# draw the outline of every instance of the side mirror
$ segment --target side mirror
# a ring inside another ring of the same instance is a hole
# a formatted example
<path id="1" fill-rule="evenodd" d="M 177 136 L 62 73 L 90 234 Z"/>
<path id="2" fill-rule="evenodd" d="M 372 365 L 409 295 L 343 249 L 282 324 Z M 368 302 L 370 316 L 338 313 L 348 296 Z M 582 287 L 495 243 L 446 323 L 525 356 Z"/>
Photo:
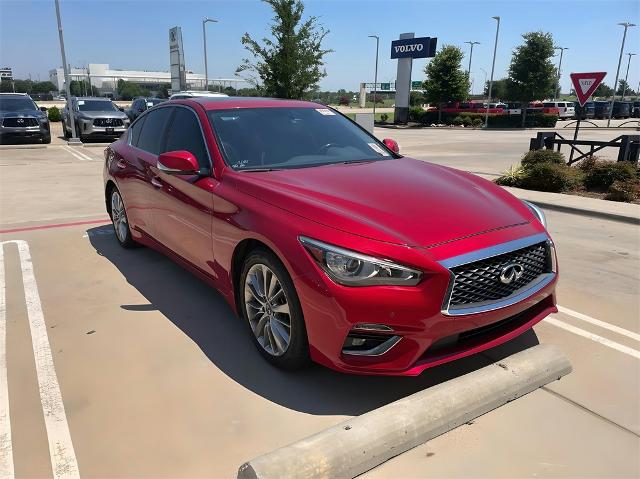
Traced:
<path id="1" fill-rule="evenodd" d="M 399 154 L 400 149 L 398 144 L 395 140 L 387 138 L 383 140 L 383 142 L 386 147 L 393 151 L 394 153 Z"/>
<path id="2" fill-rule="evenodd" d="M 199 172 L 200 168 L 194 155 L 187 151 L 171 151 L 160 154 L 157 162 L 157 166 L 159 170 L 167 174 L 174 175 L 194 175 Z"/>
<path id="3" fill-rule="evenodd" d="M 47 108 L 45 107 L 40 107 L 39 110 L 45 113 L 47 112 Z"/>

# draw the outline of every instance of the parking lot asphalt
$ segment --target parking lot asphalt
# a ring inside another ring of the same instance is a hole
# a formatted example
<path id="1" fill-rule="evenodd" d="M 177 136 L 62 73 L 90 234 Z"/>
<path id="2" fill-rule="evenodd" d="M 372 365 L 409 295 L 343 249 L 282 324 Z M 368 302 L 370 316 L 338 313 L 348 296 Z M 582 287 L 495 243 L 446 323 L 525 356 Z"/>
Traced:
<path id="1" fill-rule="evenodd" d="M 55 477 L 51 463 L 88 477 L 234 477 L 240 463 L 337 423 L 486 364 L 486 357 L 473 357 L 426 371 L 416 379 L 349 376 L 317 367 L 298 373 L 284 373 L 267 365 L 253 346 L 246 330 L 217 293 L 165 257 L 148 249 L 123 250 L 118 246 L 107 221 L 102 190 L 102 148 L 53 146 L 45 149 L 0 150 L 0 231 L 4 263 L 0 313 L 6 317 L 6 363 L 0 362 L 0 400 L 6 383 L 12 432 L 1 439 L 0 464 L 7 449 L 13 450 L 16 477 Z M 548 211 L 549 229 L 557 244 L 561 277 L 558 294 L 561 312 L 501 349 L 504 354 L 539 342 L 557 344 L 569 355 L 574 373 L 388 462 L 364 475 L 373 478 L 422 477 L 639 477 L 640 446 L 640 238 L 636 225 Z M 487 141 L 484 163 L 477 146 L 464 135 L 447 144 L 449 131 L 436 135 L 421 129 L 422 141 L 415 131 L 392 131 L 406 154 L 416 152 L 458 168 L 495 171 L 523 150 L 530 132 L 474 133 L 479 135 L 495 133 L 493 156 Z M 64 448 L 49 448 L 52 437 Z M 49 450 L 61 452 L 53 460 Z"/>

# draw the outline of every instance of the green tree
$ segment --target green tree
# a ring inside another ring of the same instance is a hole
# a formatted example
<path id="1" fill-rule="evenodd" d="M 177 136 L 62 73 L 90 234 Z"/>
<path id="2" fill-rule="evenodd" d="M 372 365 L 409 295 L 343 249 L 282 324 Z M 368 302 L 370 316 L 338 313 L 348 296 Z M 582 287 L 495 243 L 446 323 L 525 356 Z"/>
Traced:
<path id="1" fill-rule="evenodd" d="M 124 100 L 130 100 L 138 96 L 147 96 L 148 92 L 135 83 L 126 81 L 120 78 L 117 83 L 117 92 L 119 97 Z"/>
<path id="2" fill-rule="evenodd" d="M 14 88 L 13 81 L 7 78 L 2 78 L 0 81 L 0 92 L 5 93 L 10 93 L 14 92 Z"/>
<path id="3" fill-rule="evenodd" d="M 509 69 L 509 73 L 506 85 L 509 98 L 513 100 L 520 100 L 525 107 L 533 100 L 541 100 L 553 96 L 557 78 L 557 72 L 551 60 L 554 53 L 553 39 L 551 33 L 535 32 L 530 32 L 522 35 L 524 43 L 516 48 L 513 54 Z M 525 125 L 526 108 L 522 108 L 522 125 Z"/>
<path id="4" fill-rule="evenodd" d="M 254 61 L 245 58 L 236 73 L 247 71 L 252 75 L 249 79 L 255 86 L 264 90 L 265 95 L 281 98 L 301 99 L 307 93 L 316 89 L 320 79 L 326 76 L 323 59 L 326 54 L 333 50 L 322 49 L 322 43 L 329 31 L 318 24 L 317 17 L 310 17 L 303 21 L 304 6 L 301 0 L 262 0 L 272 7 L 275 14 L 271 28 L 272 38 L 263 38 L 261 45 L 246 32 L 241 39 L 242 43 L 253 56 Z"/>
<path id="5" fill-rule="evenodd" d="M 507 91 L 507 77 L 502 79 L 496 80 L 493 81 L 492 90 L 492 95 L 493 99 L 504 101 L 509 99 Z M 484 91 L 484 95 L 488 97 L 489 85 L 488 79 L 485 84 Z"/>
<path id="6" fill-rule="evenodd" d="M 604 83 L 600 83 L 600 84 L 596 89 L 593 94 L 594 97 L 601 97 L 605 98 L 610 97 L 613 95 L 613 89 Z"/>
<path id="7" fill-rule="evenodd" d="M 424 94 L 420 92 L 416 91 L 411 91 L 410 94 L 409 102 L 410 106 L 421 106 L 424 101 Z"/>
<path id="8" fill-rule="evenodd" d="M 623 79 L 620 79 L 618 88 L 616 92 L 616 95 L 620 95 L 631 96 L 635 95 L 635 93 L 630 87 L 627 81 Z"/>
<path id="9" fill-rule="evenodd" d="M 33 83 L 32 88 L 32 92 L 37 93 L 48 93 L 54 91 L 58 91 L 58 89 L 52 82 L 48 81 L 43 81 L 45 82 L 37 82 Z"/>
<path id="10" fill-rule="evenodd" d="M 425 69 L 427 79 L 422 83 L 427 101 L 438 104 L 438 121 L 441 122 L 441 107 L 444 102 L 451 101 L 459 101 L 463 100 L 467 97 L 470 86 L 469 76 L 461 67 L 461 63 L 464 55 L 461 49 L 452 45 L 444 45 L 442 49 L 438 52 Z"/>

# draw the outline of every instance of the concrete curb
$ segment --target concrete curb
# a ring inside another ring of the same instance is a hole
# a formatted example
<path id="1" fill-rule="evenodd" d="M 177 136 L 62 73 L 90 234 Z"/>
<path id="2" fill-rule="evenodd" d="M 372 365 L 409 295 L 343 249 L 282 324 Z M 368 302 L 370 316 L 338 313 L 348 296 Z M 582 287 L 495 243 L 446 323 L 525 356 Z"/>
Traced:
<path id="1" fill-rule="evenodd" d="M 568 360 L 560 350 L 550 345 L 537 345 L 481 369 L 417 393 L 360 416 L 356 417 L 297 442 L 248 461 L 239 468 L 237 479 L 264 479 L 294 477 L 298 479 L 328 477 L 353 478 L 406 451 L 532 391 L 571 372 L 572 368 Z"/>
<path id="2" fill-rule="evenodd" d="M 574 207 L 536 200 L 531 200 L 531 202 L 544 209 L 548 209 L 567 213 L 590 217 L 598 218 L 630 224 L 636 225 L 640 225 L 640 217 L 629 216 L 622 214 L 613 213 L 594 210 Z M 600 200 L 604 202 L 608 200 Z"/>

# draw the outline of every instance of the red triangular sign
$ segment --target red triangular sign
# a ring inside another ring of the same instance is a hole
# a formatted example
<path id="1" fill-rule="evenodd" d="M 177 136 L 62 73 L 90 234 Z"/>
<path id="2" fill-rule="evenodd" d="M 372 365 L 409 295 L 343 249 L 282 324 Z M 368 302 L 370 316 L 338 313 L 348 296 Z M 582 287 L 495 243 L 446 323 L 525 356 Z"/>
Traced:
<path id="1" fill-rule="evenodd" d="M 576 94 L 580 105 L 584 106 L 585 104 L 600 84 L 606 75 L 606 72 L 590 72 L 588 73 L 571 73 L 570 75 L 573 85 Z"/>

